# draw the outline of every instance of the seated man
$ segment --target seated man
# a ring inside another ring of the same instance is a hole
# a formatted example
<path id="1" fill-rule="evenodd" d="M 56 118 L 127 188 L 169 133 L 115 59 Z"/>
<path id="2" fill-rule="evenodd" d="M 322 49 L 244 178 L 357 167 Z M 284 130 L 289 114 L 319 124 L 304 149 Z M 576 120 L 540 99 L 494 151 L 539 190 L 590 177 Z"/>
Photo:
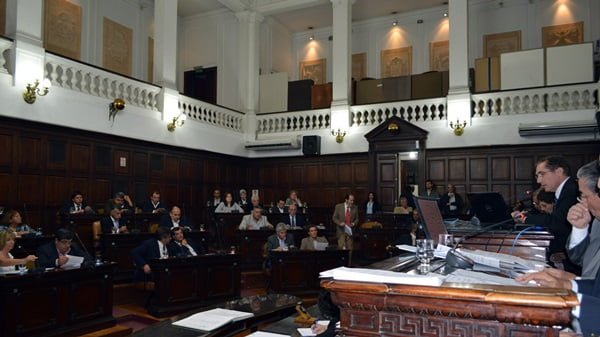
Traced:
<path id="1" fill-rule="evenodd" d="M 126 213 L 132 212 L 134 208 L 134 204 L 129 196 L 122 192 L 116 192 L 112 199 L 109 199 L 105 205 L 105 214 L 109 214 L 111 210 L 116 208 Z"/>
<path id="2" fill-rule="evenodd" d="M 65 203 L 61 210 L 61 214 L 65 215 L 70 214 L 82 214 L 86 213 L 89 214 L 93 214 L 94 210 L 88 205 L 84 201 L 82 193 L 79 191 L 74 191 L 71 195 L 71 200 Z"/>
<path id="3" fill-rule="evenodd" d="M 241 189 L 239 192 L 239 196 L 240 198 L 236 202 L 244 211 L 244 213 L 250 213 L 252 210 L 252 206 L 249 199 L 247 197 L 247 193 L 245 189 Z"/>
<path id="4" fill-rule="evenodd" d="M 171 230 L 172 239 L 170 244 L 169 244 L 172 251 L 176 257 L 185 257 L 196 256 L 205 254 L 205 249 L 201 246 L 197 246 L 194 242 L 189 239 L 185 238 L 184 232 L 182 227 L 173 227 Z"/>
<path id="5" fill-rule="evenodd" d="M 122 214 L 121 210 L 115 208 L 115 209 L 111 210 L 110 215 L 102 218 L 100 221 L 103 234 L 111 234 L 127 233 L 128 229 L 125 223 L 122 219 Z"/>
<path id="6" fill-rule="evenodd" d="M 286 225 L 283 223 L 278 223 L 276 227 L 276 233 L 268 237 L 266 249 L 268 253 L 273 250 L 278 251 L 284 251 L 295 248 L 294 240 L 293 239 L 293 235 L 287 233 Z"/>
<path id="7" fill-rule="evenodd" d="M 82 265 L 93 263 L 92 257 L 85 251 L 80 248 L 77 244 L 72 242 L 74 234 L 71 230 L 64 228 L 59 228 L 55 234 L 55 240 L 39 247 L 36 254 L 38 258 L 37 263 L 37 267 L 42 268 L 62 268 L 68 261 L 70 256 L 78 256 L 84 258 Z"/>
<path id="8" fill-rule="evenodd" d="M 306 225 L 305 222 L 305 217 L 302 215 L 297 214 L 298 207 L 296 204 L 292 204 L 288 206 L 288 215 L 282 217 L 283 222 L 291 229 L 302 228 Z"/>
<path id="9" fill-rule="evenodd" d="M 286 213 L 286 207 L 285 202 L 284 200 L 280 198 L 275 206 L 272 207 L 270 211 L 273 214 L 282 214 Z"/>
<path id="10" fill-rule="evenodd" d="M 153 191 L 149 199 L 145 201 L 143 205 L 142 206 L 142 212 L 145 213 L 166 213 L 167 211 L 167 207 L 165 203 L 161 202 L 160 197 L 160 192 L 158 191 Z"/>
<path id="11" fill-rule="evenodd" d="M 545 190 L 541 190 L 538 194 L 537 197 L 538 201 L 537 201 L 539 209 L 539 211 L 543 214 L 550 214 L 552 213 L 554 208 L 554 204 L 555 194 L 551 192 L 546 192 Z"/>
<path id="12" fill-rule="evenodd" d="M 326 238 L 321 236 L 318 236 L 318 230 L 316 226 L 312 225 L 310 225 L 308 231 L 308 237 L 302 239 L 300 249 L 303 250 L 324 250 L 322 249 L 317 249 L 318 247 L 317 243 L 329 244 Z"/>
<path id="13" fill-rule="evenodd" d="M 258 206 L 255 206 L 250 214 L 243 217 L 239 227 L 240 230 L 249 230 L 268 229 L 272 229 L 273 227 L 268 221 L 267 217 L 262 215 L 262 207 Z"/>
<path id="14" fill-rule="evenodd" d="M 164 227 L 158 227 L 155 237 L 147 240 L 133 250 L 132 255 L 136 271 L 135 279 L 139 281 L 144 279 L 143 275 L 149 275 L 152 271 L 148 263 L 153 259 L 166 259 L 172 256 L 176 256 L 174 250 L 168 246 L 171 241 L 171 234 L 169 229 Z"/>
<path id="15" fill-rule="evenodd" d="M 170 229 L 174 227 L 192 227 L 185 216 L 182 216 L 180 207 L 173 206 L 168 214 L 162 215 L 159 225 L 161 227 L 165 227 Z"/>

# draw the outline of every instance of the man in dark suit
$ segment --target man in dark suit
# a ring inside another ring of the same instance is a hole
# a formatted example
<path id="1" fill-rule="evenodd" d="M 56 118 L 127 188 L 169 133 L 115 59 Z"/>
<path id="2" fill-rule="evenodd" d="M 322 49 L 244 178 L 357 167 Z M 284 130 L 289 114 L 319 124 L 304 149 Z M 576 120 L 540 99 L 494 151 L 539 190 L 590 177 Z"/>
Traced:
<path id="1" fill-rule="evenodd" d="M 142 212 L 145 213 L 166 213 L 167 211 L 167 207 L 165 203 L 161 201 L 160 191 L 153 191 L 149 199 L 144 202 L 142 206 Z"/>
<path id="2" fill-rule="evenodd" d="M 288 206 L 288 215 L 283 215 L 282 217 L 283 223 L 284 223 L 289 226 L 289 228 L 293 229 L 300 228 L 304 228 L 305 224 L 305 217 L 302 215 L 297 213 L 298 206 L 296 204 L 292 204 Z"/>
<path id="3" fill-rule="evenodd" d="M 185 257 L 196 256 L 205 254 L 205 250 L 204 247 L 196 245 L 192 240 L 186 238 L 182 227 L 173 227 L 171 230 L 172 239 L 169 245 L 170 245 L 175 257 Z"/>
<path id="4" fill-rule="evenodd" d="M 273 250 L 280 251 L 291 249 L 295 248 L 295 244 L 294 242 L 293 235 L 287 233 L 287 229 L 285 223 L 278 223 L 276 227 L 276 233 L 268 237 L 267 244 L 266 248 L 268 253 Z"/>
<path id="5" fill-rule="evenodd" d="M 116 192 L 112 199 L 107 200 L 105 207 L 105 214 L 109 214 L 111 210 L 116 208 L 121 210 L 122 212 L 129 213 L 134 212 L 135 207 L 132 200 L 130 196 L 125 194 L 124 192 Z"/>
<path id="6" fill-rule="evenodd" d="M 549 256 L 558 253 L 562 253 L 566 255 L 566 242 L 571 232 L 572 227 L 567 221 L 567 215 L 570 208 L 577 203 L 577 198 L 579 193 L 577 184 L 570 176 L 571 172 L 568 164 L 564 158 L 559 156 L 550 156 L 539 161 L 536 166 L 536 175 L 537 181 L 545 191 L 555 193 L 556 200 L 554 204 L 554 208 L 551 214 L 531 214 L 524 212 L 513 212 L 513 216 L 517 222 L 541 226 L 546 228 L 555 237 L 550 243 L 549 252 Z"/>
<path id="7" fill-rule="evenodd" d="M 90 206 L 85 203 L 82 193 L 79 191 L 74 191 L 71 195 L 71 200 L 70 200 L 64 204 L 61 210 L 61 215 L 76 214 L 82 214 L 86 213 L 89 214 L 93 214 L 94 210 Z"/>
<path id="8" fill-rule="evenodd" d="M 171 241 L 171 233 L 169 229 L 164 227 L 159 227 L 154 238 L 146 240 L 132 251 L 132 257 L 133 257 L 136 270 L 135 278 L 139 281 L 144 279 L 144 275 L 149 275 L 152 271 L 148 263 L 153 259 L 165 259 L 175 255 L 174 250 L 168 246 Z"/>
<path id="9" fill-rule="evenodd" d="M 336 234 L 338 245 L 338 249 L 353 249 L 353 239 L 350 234 L 355 226 L 357 225 L 359 220 L 358 213 L 358 209 L 356 205 L 354 205 L 354 195 L 350 194 L 345 196 L 345 202 L 336 205 L 333 213 L 332 220 L 336 226 Z"/>
<path id="10" fill-rule="evenodd" d="M 241 189 L 239 192 L 239 196 L 240 196 L 239 200 L 236 201 L 239 206 L 243 209 L 245 213 L 250 213 L 252 209 L 252 205 L 250 201 L 247 197 L 247 193 L 245 189 Z"/>
<path id="11" fill-rule="evenodd" d="M 277 204 L 272 207 L 270 211 L 271 214 L 283 214 L 287 213 L 287 211 L 284 200 L 280 198 L 277 203 Z"/>
<path id="12" fill-rule="evenodd" d="M 39 247 L 36 254 L 38 258 L 36 262 L 38 268 L 62 268 L 68 261 L 70 256 L 78 256 L 84 258 L 82 265 L 93 263 L 92 257 L 87 252 L 80 248 L 77 244 L 72 242 L 74 238 L 74 234 L 71 230 L 64 228 L 59 228 L 55 234 L 55 240 Z"/>
<path id="13" fill-rule="evenodd" d="M 173 227 L 191 227 L 191 225 L 188 221 L 186 217 L 181 214 L 182 213 L 180 208 L 176 206 L 173 206 L 168 214 L 162 215 L 159 225 L 161 227 L 165 227 L 170 229 Z"/>
<path id="14" fill-rule="evenodd" d="M 452 184 L 447 184 L 447 192 L 441 196 L 439 203 L 443 217 L 456 217 L 462 214 L 463 210 L 464 204 L 463 200 L 460 194 L 456 193 L 456 187 Z M 412 200 L 412 196 L 410 199 Z"/>
<path id="15" fill-rule="evenodd" d="M 127 233 L 128 229 L 124 221 L 122 221 L 122 214 L 121 210 L 117 209 L 112 209 L 109 216 L 104 217 L 100 219 L 102 231 L 103 234 L 112 234 Z"/>

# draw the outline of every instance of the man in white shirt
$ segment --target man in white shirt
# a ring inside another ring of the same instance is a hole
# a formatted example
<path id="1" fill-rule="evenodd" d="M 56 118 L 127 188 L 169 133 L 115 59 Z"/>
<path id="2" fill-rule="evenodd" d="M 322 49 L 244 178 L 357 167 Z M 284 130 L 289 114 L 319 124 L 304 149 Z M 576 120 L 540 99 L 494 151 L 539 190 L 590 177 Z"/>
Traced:
<path id="1" fill-rule="evenodd" d="M 122 220 L 122 211 L 116 208 L 111 210 L 110 215 L 101 219 L 101 226 L 103 234 L 111 234 L 127 233 L 128 231 L 126 224 Z"/>
<path id="2" fill-rule="evenodd" d="M 262 215 L 262 207 L 256 206 L 252 210 L 251 214 L 246 215 L 243 217 L 239 227 L 240 230 L 256 230 L 266 228 L 271 229 L 274 227 L 268 221 L 267 217 Z"/>

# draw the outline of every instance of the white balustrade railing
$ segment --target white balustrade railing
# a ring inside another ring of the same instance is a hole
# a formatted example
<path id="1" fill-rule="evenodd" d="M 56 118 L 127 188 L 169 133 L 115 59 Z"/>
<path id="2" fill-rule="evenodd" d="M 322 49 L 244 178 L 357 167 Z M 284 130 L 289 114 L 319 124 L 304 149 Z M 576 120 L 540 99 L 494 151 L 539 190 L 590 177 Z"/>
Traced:
<path id="1" fill-rule="evenodd" d="M 475 118 L 492 116 L 524 114 L 544 112 L 569 111 L 592 109 L 597 108 L 597 100 L 595 97 L 598 93 L 599 87 L 598 83 L 558 86 L 498 92 L 472 95 L 472 117 Z"/>
<path id="2" fill-rule="evenodd" d="M 446 97 L 427 99 L 420 100 L 403 101 L 364 105 L 351 106 L 351 126 L 363 126 L 378 125 L 394 115 L 409 122 L 433 121 L 446 119 Z"/>
<path id="3" fill-rule="evenodd" d="M 6 66 L 6 59 L 4 56 L 4 54 L 7 50 L 12 48 L 13 42 L 10 40 L 4 38 L 0 38 L 0 73 L 3 73 L 8 74 L 9 72 L 8 68 Z"/>
<path id="4" fill-rule="evenodd" d="M 180 95 L 178 103 L 179 110 L 187 115 L 187 118 L 197 121 L 201 123 L 208 124 L 216 126 L 238 132 L 243 133 L 243 127 L 244 115 L 243 113 L 218 106 L 195 99 L 186 96 Z"/>
<path id="5" fill-rule="evenodd" d="M 160 87 L 125 77 L 75 61 L 63 58 L 52 54 L 46 53 L 46 60 L 45 65 L 46 77 L 50 79 L 52 85 L 93 95 L 110 99 L 119 98 L 125 99 L 126 103 L 150 110 L 157 110 L 157 99 L 161 89 Z"/>
<path id="6" fill-rule="evenodd" d="M 320 109 L 318 110 L 314 110 L 274 113 L 257 115 L 257 130 L 258 134 L 280 133 L 291 132 L 300 132 L 313 130 L 328 129 L 330 128 L 330 109 Z"/>

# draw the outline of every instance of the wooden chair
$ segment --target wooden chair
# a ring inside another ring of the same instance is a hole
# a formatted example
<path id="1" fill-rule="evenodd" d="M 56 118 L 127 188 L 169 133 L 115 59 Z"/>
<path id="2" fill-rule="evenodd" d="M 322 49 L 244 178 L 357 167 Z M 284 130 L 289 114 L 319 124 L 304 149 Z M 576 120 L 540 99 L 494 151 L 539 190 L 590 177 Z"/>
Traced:
<path id="1" fill-rule="evenodd" d="M 149 225 L 148 231 L 151 233 L 156 233 L 157 229 L 158 229 L 159 225 L 158 223 L 153 223 Z"/>

